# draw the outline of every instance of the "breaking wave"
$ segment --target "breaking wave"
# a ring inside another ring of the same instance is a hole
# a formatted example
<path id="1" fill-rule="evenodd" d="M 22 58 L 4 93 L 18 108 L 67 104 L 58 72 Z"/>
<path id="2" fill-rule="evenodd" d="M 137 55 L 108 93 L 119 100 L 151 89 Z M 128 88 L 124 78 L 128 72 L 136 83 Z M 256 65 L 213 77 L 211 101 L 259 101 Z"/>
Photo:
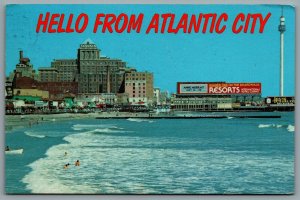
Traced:
<path id="1" fill-rule="evenodd" d="M 290 132 L 294 132 L 295 131 L 295 127 L 292 125 L 288 125 L 287 130 Z"/>
<path id="2" fill-rule="evenodd" d="M 155 121 L 146 119 L 138 118 L 129 118 L 126 120 L 134 122 L 145 122 L 152 123 Z"/>
<path id="3" fill-rule="evenodd" d="M 40 138 L 44 138 L 47 136 L 43 135 L 41 135 L 28 131 L 23 132 L 28 136 L 33 137 Z"/>
<path id="4" fill-rule="evenodd" d="M 293 132 L 295 131 L 294 125 L 288 124 L 290 125 L 275 124 L 260 124 L 259 123 L 258 128 L 285 128 L 288 130 L 286 131 Z"/>
<path id="5" fill-rule="evenodd" d="M 113 124 L 89 124 L 91 125 L 85 124 L 76 124 L 72 126 L 72 129 L 77 131 L 86 130 L 91 130 L 99 128 L 103 128 L 118 129 L 123 129 L 121 128 L 120 128 Z"/>

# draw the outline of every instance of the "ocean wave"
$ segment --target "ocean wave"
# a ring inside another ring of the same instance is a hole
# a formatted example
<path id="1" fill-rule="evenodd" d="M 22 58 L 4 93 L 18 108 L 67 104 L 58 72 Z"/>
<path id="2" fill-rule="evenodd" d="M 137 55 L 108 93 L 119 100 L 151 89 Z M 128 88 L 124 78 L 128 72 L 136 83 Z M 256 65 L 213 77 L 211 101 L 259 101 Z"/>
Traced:
<path id="1" fill-rule="evenodd" d="M 72 129 L 76 131 L 80 131 L 84 129 L 80 128 L 72 127 Z"/>
<path id="2" fill-rule="evenodd" d="M 259 123 L 258 128 L 270 128 L 268 127 L 280 128 L 284 127 L 284 125 L 278 124 L 260 124 Z"/>
<path id="3" fill-rule="evenodd" d="M 239 189 L 244 192 L 249 192 L 252 188 L 246 190 L 249 186 L 245 182 L 265 181 L 265 174 L 256 172 L 264 172 L 271 175 L 269 180 L 273 182 L 278 179 L 284 179 L 287 174 L 293 173 L 293 165 L 288 158 L 281 158 L 279 154 L 274 160 L 273 157 L 261 155 L 261 151 L 247 153 L 250 151 L 226 151 L 223 149 L 210 149 L 198 150 L 192 149 L 176 150 L 168 148 L 139 148 L 148 144 L 159 143 L 165 143 L 173 139 L 171 138 L 150 138 L 130 137 L 114 137 L 112 133 L 99 137 L 92 134 L 93 130 L 69 135 L 64 138 L 68 143 L 60 144 L 50 147 L 46 153 L 46 157 L 39 159 L 28 166 L 33 169 L 21 180 L 26 184 L 26 188 L 33 193 L 42 193 L 71 194 L 69 193 L 86 194 L 137 193 L 141 194 L 158 193 L 180 193 L 184 194 L 190 191 L 205 194 L 218 194 L 222 193 L 235 194 L 240 193 Z M 241 178 L 233 169 L 240 169 L 247 172 Z M 254 188 L 253 193 L 258 192 L 270 191 L 264 187 Z M 121 131 L 123 130 L 114 130 L 107 128 L 98 128 L 93 131 Z M 81 163 L 81 167 L 75 167 L 73 162 L 79 159 Z M 287 169 L 283 172 L 274 170 L 273 166 Z M 70 167 L 66 170 L 62 167 L 67 163 L 71 163 Z M 220 185 L 224 184 L 223 188 L 218 189 L 213 184 Z M 178 172 L 188 172 L 182 176 L 178 176 Z M 174 140 L 174 142 L 181 142 L 180 138 Z M 219 172 L 217 175 L 210 172 Z M 64 157 L 64 152 L 69 153 Z M 219 176 L 219 174 L 224 174 L 224 176 Z M 140 147 L 136 146 L 138 143 Z"/>
<path id="4" fill-rule="evenodd" d="M 81 130 L 89 130 L 99 128 L 105 128 L 118 129 L 122 129 L 124 128 L 120 128 L 113 124 L 76 124 L 71 127 L 74 130 L 80 131 Z"/>
<path id="5" fill-rule="evenodd" d="M 28 131 L 23 132 L 28 136 L 33 137 L 40 138 L 44 138 L 47 136 L 43 135 L 41 135 Z"/>
<path id="6" fill-rule="evenodd" d="M 117 130 L 115 130 L 108 128 L 99 129 L 101 128 L 97 129 L 96 129 L 90 132 L 97 134 L 98 133 L 123 133 L 130 132 L 132 131 Z"/>
<path id="7" fill-rule="evenodd" d="M 126 120 L 134 122 L 145 122 L 152 123 L 155 121 L 146 119 L 138 118 L 129 118 Z"/>
<path id="8" fill-rule="evenodd" d="M 275 127 L 275 124 L 260 124 L 259 123 L 258 128 L 264 128 Z"/>
<path id="9" fill-rule="evenodd" d="M 47 138 L 51 138 L 64 137 L 66 135 L 70 134 L 69 132 L 65 132 L 53 131 L 25 131 L 24 134 L 30 137 L 41 138 L 39 139 Z"/>
<path id="10" fill-rule="evenodd" d="M 290 125 L 275 124 L 260 124 L 259 123 L 258 128 L 285 128 L 290 132 L 294 132 L 295 130 L 294 125 L 288 124 Z"/>
<path id="11" fill-rule="evenodd" d="M 76 177 L 80 177 L 83 181 L 91 175 L 84 170 L 89 166 L 92 166 L 97 153 L 87 148 L 83 148 L 82 145 L 87 144 L 92 145 L 101 141 L 94 136 L 88 135 L 91 131 L 78 133 L 65 136 L 63 139 L 69 143 L 55 145 L 49 148 L 45 154 L 47 156 L 39 159 L 28 165 L 32 169 L 21 181 L 26 184 L 26 188 L 35 194 L 75 194 L 73 193 L 88 194 L 95 193 L 100 190 L 91 184 L 84 181 L 77 182 L 75 181 Z M 79 159 L 81 162 L 81 167 L 75 167 L 74 162 Z M 69 169 L 64 169 L 63 167 L 66 163 L 70 163 Z"/>
<path id="12" fill-rule="evenodd" d="M 295 131 L 295 127 L 292 125 L 288 125 L 287 130 L 290 132 L 294 132 Z"/>

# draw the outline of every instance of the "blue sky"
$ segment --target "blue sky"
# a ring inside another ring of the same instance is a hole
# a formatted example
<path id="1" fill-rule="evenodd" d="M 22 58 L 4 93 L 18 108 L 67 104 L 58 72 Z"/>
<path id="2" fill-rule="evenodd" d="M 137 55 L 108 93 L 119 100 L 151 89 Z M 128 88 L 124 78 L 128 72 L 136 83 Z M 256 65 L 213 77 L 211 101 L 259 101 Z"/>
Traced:
<path id="1" fill-rule="evenodd" d="M 281 6 L 263 5 L 258 6 L 242 5 L 139 5 L 98 5 L 9 5 L 6 10 L 6 76 L 10 73 L 18 62 L 19 55 L 18 51 L 22 48 L 25 57 L 29 57 L 35 69 L 50 66 L 52 59 L 67 58 L 76 58 L 78 46 L 89 37 L 101 50 L 101 54 L 113 58 L 118 58 L 126 61 L 128 66 L 132 66 L 141 71 L 149 71 L 154 73 L 154 83 L 156 87 L 172 92 L 176 92 L 176 81 L 215 81 L 238 82 L 262 82 L 263 96 L 274 96 L 279 95 L 279 36 L 278 27 L 281 10 Z M 200 33 L 185 34 L 181 32 L 177 34 L 154 34 L 152 30 L 151 34 L 145 34 L 147 26 L 154 13 L 175 13 L 178 19 L 184 13 L 192 14 L 207 13 L 227 13 L 229 17 L 226 30 L 223 34 L 209 33 L 204 34 Z M 47 12 L 56 13 L 64 13 L 67 17 L 71 12 L 76 16 L 82 13 L 88 14 L 90 19 L 89 25 L 84 33 L 62 33 L 58 34 L 40 33 L 35 32 L 39 14 Z M 113 13 L 118 14 L 123 12 L 127 14 L 134 14 L 145 13 L 141 33 L 103 33 L 99 30 L 96 34 L 92 32 L 96 13 Z M 284 6 L 284 15 L 286 19 L 285 46 L 285 95 L 295 95 L 295 13 L 293 7 Z M 231 25 L 237 14 L 242 12 L 246 14 L 251 13 L 262 13 L 265 17 L 269 11 L 272 14 L 266 25 L 263 33 L 249 34 L 251 33 L 232 34 Z"/>

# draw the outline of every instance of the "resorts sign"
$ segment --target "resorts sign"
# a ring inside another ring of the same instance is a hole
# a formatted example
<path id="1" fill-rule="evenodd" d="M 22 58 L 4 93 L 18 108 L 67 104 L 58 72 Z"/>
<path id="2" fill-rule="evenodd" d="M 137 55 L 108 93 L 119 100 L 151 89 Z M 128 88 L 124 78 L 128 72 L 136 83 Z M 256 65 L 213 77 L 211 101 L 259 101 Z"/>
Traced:
<path id="1" fill-rule="evenodd" d="M 177 88 L 178 95 L 179 94 L 261 94 L 261 83 L 212 83 L 206 82 L 208 83 L 202 82 L 186 82 L 184 83 L 178 83 Z"/>

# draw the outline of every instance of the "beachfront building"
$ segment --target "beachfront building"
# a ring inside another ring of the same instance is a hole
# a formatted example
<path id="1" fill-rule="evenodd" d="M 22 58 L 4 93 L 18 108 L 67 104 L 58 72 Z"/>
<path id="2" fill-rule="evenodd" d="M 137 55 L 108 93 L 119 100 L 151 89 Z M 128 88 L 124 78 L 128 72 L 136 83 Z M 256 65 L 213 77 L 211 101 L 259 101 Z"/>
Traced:
<path id="1" fill-rule="evenodd" d="M 58 74 L 58 70 L 55 68 L 43 67 L 45 68 L 39 68 L 38 70 L 39 74 L 39 78 L 40 82 L 56 82 L 60 81 L 60 78 Z"/>
<path id="2" fill-rule="evenodd" d="M 171 105 L 172 109 L 182 111 L 219 111 L 242 110 L 248 110 L 260 108 L 264 104 L 264 100 L 261 96 L 261 83 L 237 83 L 215 82 L 177 82 L 177 93 L 171 97 Z"/>
<path id="3" fill-rule="evenodd" d="M 76 82 L 40 82 L 37 84 L 37 88 L 44 90 L 49 91 L 49 100 L 54 101 L 52 100 L 58 101 L 62 101 L 67 98 L 74 98 L 78 93 L 77 94 L 78 88 L 78 83 Z"/>
<path id="4" fill-rule="evenodd" d="M 153 91 L 154 95 L 153 101 L 154 105 L 161 105 L 160 100 L 160 88 L 154 88 L 154 93 Z"/>
<path id="5" fill-rule="evenodd" d="M 54 59 L 51 63 L 51 68 L 49 68 L 53 70 L 53 73 L 56 73 L 57 79 L 57 81 L 62 82 L 71 82 L 75 81 L 75 78 L 78 72 L 78 64 L 76 59 Z M 54 74 L 53 76 L 55 76 Z"/>
<path id="6" fill-rule="evenodd" d="M 81 94 L 89 94 L 114 93 L 118 93 L 122 91 L 122 84 L 124 80 L 124 70 L 123 70 L 126 66 L 125 62 L 119 59 L 113 59 L 106 57 L 101 57 L 101 51 L 91 40 L 87 40 L 82 44 L 81 44 L 77 54 L 78 68 L 77 80 L 79 84 L 78 93 Z"/>
<path id="7" fill-rule="evenodd" d="M 80 45 L 77 51 L 77 58 L 72 58 L 54 59 L 51 63 L 51 67 L 40 67 L 37 75 L 35 72 L 29 58 L 24 58 L 22 50 L 20 53 L 20 62 L 16 65 L 16 69 L 7 80 L 8 85 L 11 84 L 10 91 L 21 89 L 33 89 L 44 91 L 48 91 L 49 95 L 42 99 L 51 102 L 58 102 L 59 104 L 67 99 L 84 106 L 88 105 L 92 107 L 99 105 L 99 108 L 105 107 L 116 108 L 120 108 L 120 106 L 126 106 L 130 104 L 147 105 L 152 105 L 153 99 L 153 74 L 148 72 L 137 72 L 136 68 L 127 67 L 125 62 L 119 59 L 112 59 L 101 55 L 101 51 L 92 41 L 88 39 Z M 6 97 L 11 99 L 14 94 L 12 91 L 10 96 L 8 91 Z M 125 87 L 125 79 L 127 75 L 127 82 L 127 90 Z"/>
<path id="8" fill-rule="evenodd" d="M 161 91 L 160 94 L 160 99 L 161 105 L 165 105 L 169 104 L 170 100 L 169 102 L 170 99 L 169 96 L 169 92 L 167 91 Z"/>
<path id="9" fill-rule="evenodd" d="M 8 78 L 7 76 L 7 81 L 13 81 L 14 78 L 17 73 L 19 77 L 26 77 L 31 78 L 35 80 L 38 80 L 38 75 L 34 69 L 33 70 L 33 66 L 30 62 L 30 59 L 26 57 L 23 56 L 23 52 L 22 49 L 19 53 L 19 62 L 16 66 L 15 70 L 11 73 L 10 74 Z"/>
<path id="10" fill-rule="evenodd" d="M 36 100 L 48 100 L 49 98 L 49 91 L 37 89 L 15 89 L 13 93 L 14 95 L 14 99 L 19 100 L 35 101 Z"/>
<path id="11" fill-rule="evenodd" d="M 125 91 L 128 95 L 128 97 L 129 103 L 134 104 L 139 104 L 152 105 L 153 101 L 154 94 L 153 83 L 153 74 L 149 72 L 133 72 L 135 71 L 128 73 L 125 74 Z"/>
<path id="12" fill-rule="evenodd" d="M 84 105 L 92 107 L 97 107 L 102 108 L 107 106 L 111 106 L 115 104 L 117 102 L 117 98 L 116 94 L 112 93 L 103 93 L 101 94 L 78 94 L 74 100 L 74 102 L 78 104 L 79 105 Z"/>
<path id="13" fill-rule="evenodd" d="M 51 64 L 51 71 L 47 71 L 44 67 L 40 72 L 44 72 L 43 79 L 43 80 L 50 79 L 49 77 L 57 77 L 57 80 L 61 82 L 78 82 L 78 94 L 89 95 L 99 95 L 105 93 L 120 93 L 124 92 L 124 75 L 126 67 L 126 63 L 119 59 L 112 59 L 108 57 L 101 57 L 101 50 L 89 39 L 81 43 L 77 51 L 77 58 L 71 59 L 55 59 Z"/>
<path id="14" fill-rule="evenodd" d="M 74 97 L 77 95 L 78 87 L 78 83 L 76 82 L 61 82 L 55 81 L 57 82 L 51 81 L 39 81 L 29 77 L 22 77 L 20 73 L 16 73 L 14 78 L 12 82 L 13 89 L 14 91 L 18 89 L 37 89 L 50 92 L 49 93 L 49 98 L 48 96 L 47 100 L 62 100 L 67 97 Z"/>

